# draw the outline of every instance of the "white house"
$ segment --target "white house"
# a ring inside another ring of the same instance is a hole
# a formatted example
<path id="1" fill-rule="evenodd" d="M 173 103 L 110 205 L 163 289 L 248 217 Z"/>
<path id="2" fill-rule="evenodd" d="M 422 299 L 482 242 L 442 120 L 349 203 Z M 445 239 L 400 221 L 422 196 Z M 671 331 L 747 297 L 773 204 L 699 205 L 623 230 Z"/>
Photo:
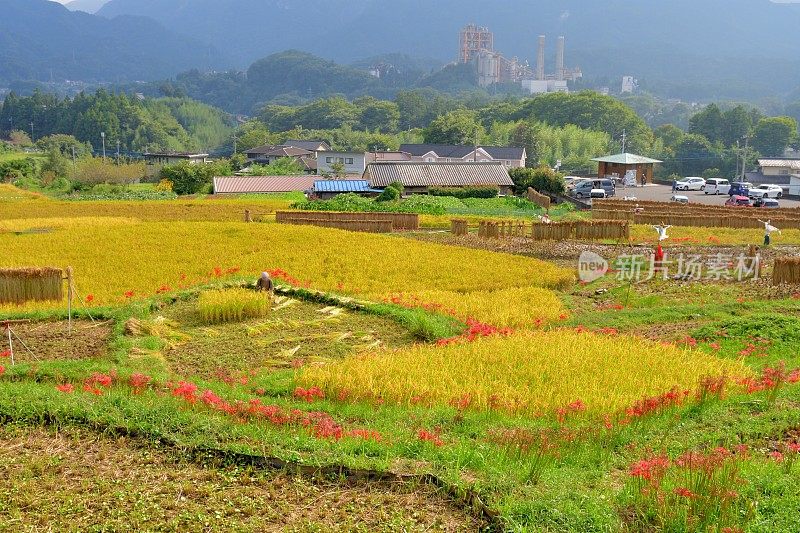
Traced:
<path id="1" fill-rule="evenodd" d="M 399 151 L 411 154 L 413 161 L 431 163 L 445 163 L 490 162 L 500 163 L 507 168 L 518 168 L 525 167 L 527 156 L 525 147 L 470 146 L 427 144 L 402 144 Z"/>
<path id="2" fill-rule="evenodd" d="M 363 152 L 348 152 L 327 150 L 325 151 L 317 152 L 317 175 L 331 175 L 336 174 L 332 166 L 338 164 L 344 165 L 344 175 L 357 175 L 360 177 L 364 173 L 367 163 L 367 154 Z"/>

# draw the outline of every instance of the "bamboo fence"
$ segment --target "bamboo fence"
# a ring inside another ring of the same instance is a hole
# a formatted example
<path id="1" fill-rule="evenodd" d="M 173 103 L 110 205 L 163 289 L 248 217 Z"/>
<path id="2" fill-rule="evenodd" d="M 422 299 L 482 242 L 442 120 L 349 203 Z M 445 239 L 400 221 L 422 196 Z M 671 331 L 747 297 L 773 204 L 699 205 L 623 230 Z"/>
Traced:
<path id="1" fill-rule="evenodd" d="M 705 213 L 687 214 L 668 211 L 645 210 L 638 213 L 631 210 L 625 211 L 616 211 L 603 209 L 592 211 L 592 219 L 627 221 L 634 224 L 652 225 L 657 224 L 666 224 L 676 226 L 730 228 L 741 229 L 755 228 L 764 228 L 763 222 L 759 222 L 759 218 L 765 219 L 769 218 L 774 226 L 784 229 L 800 229 L 800 213 L 793 217 L 777 213 L 772 208 L 768 211 L 743 211 L 744 208 L 736 208 L 736 212 Z"/>
<path id="2" fill-rule="evenodd" d="M 276 214 L 276 221 L 280 223 L 290 223 L 294 220 L 331 222 L 342 221 L 346 221 L 350 223 L 358 221 L 373 222 L 384 222 L 388 220 L 392 223 L 393 231 L 415 231 L 419 229 L 419 215 L 414 213 L 357 212 L 300 211 L 278 211 Z"/>
<path id="3" fill-rule="evenodd" d="M 605 220 L 601 221 L 594 220 L 590 221 L 554 222 L 549 224 L 500 221 L 480 221 L 478 228 L 478 236 L 484 238 L 505 238 L 524 237 L 536 240 L 554 240 L 558 241 L 571 240 L 626 240 L 630 238 L 630 224 L 626 221 Z"/>
<path id="4" fill-rule="evenodd" d="M 349 220 L 345 219 L 333 220 L 309 219 L 297 217 L 291 217 L 290 219 L 281 221 L 283 223 L 295 225 L 305 225 L 346 230 L 348 231 L 374 233 L 393 233 L 393 222 L 390 220 Z"/>
<path id="5" fill-rule="evenodd" d="M 800 285 L 800 257 L 780 257 L 775 259 L 772 277 L 772 281 L 773 285 L 779 285 L 783 284 L 792 285 Z"/>
<path id="6" fill-rule="evenodd" d="M 0 304 L 23 304 L 30 301 L 59 301 L 63 299 L 63 271 L 58 268 L 46 267 L 42 268 L 10 268 L 0 269 Z"/>

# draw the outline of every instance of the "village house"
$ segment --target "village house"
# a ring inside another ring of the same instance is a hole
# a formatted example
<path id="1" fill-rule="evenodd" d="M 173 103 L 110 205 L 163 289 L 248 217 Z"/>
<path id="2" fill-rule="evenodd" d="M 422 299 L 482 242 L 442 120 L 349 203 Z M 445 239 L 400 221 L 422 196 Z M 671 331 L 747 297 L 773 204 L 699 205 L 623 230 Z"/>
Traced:
<path id="1" fill-rule="evenodd" d="M 413 161 L 418 161 L 431 163 L 438 162 L 498 162 L 507 168 L 522 168 L 526 166 L 527 154 L 524 147 L 468 146 L 431 144 L 404 144 L 400 146 L 400 151 L 410 154 Z"/>
<path id="2" fill-rule="evenodd" d="M 592 161 L 598 162 L 598 176 L 601 178 L 606 178 L 618 180 L 624 180 L 629 171 L 635 178 L 637 184 L 645 183 L 649 184 L 653 183 L 654 170 L 655 164 L 661 163 L 662 161 L 628 153 L 622 153 L 614 155 L 592 159 Z"/>
<path id="3" fill-rule="evenodd" d="M 371 188 L 378 189 L 383 189 L 395 181 L 403 184 L 405 194 L 427 193 L 431 187 L 497 186 L 501 194 L 511 194 L 514 185 L 505 166 L 498 162 L 455 162 L 451 163 L 441 162 L 375 162 L 368 165 L 364 174 L 364 179 L 368 181 Z"/>
<path id="4" fill-rule="evenodd" d="M 203 164 L 208 163 L 209 154 L 205 153 L 183 152 L 148 152 L 143 154 L 143 158 L 146 166 L 146 173 L 148 177 L 155 177 L 159 175 L 162 168 L 165 166 L 177 164 L 184 162 L 191 164 Z"/>
<path id="5" fill-rule="evenodd" d="M 218 195 L 283 193 L 294 192 L 310 192 L 314 186 L 315 176 L 302 175 L 298 176 L 226 176 L 213 178 L 213 194 Z"/>

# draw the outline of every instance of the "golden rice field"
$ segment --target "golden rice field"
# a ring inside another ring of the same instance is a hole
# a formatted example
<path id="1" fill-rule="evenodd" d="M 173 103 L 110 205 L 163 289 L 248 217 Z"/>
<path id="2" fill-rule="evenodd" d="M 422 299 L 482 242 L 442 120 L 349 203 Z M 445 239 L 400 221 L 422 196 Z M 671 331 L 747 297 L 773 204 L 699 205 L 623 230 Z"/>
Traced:
<path id="1" fill-rule="evenodd" d="M 185 199 L 129 202 L 123 201 L 62 201 L 49 199 L 35 193 L 24 191 L 9 185 L 0 185 L 0 218 L 5 219 L 33 219 L 85 217 L 127 217 L 147 221 L 244 221 L 244 211 L 249 209 L 254 217 L 272 214 L 277 210 L 288 208 L 292 202 L 285 199 L 266 197 L 257 200 L 223 199 Z"/>
<path id="2" fill-rule="evenodd" d="M 698 352 L 628 336 L 609 336 L 565 330 L 518 333 L 510 337 L 492 337 L 446 346 L 416 346 L 389 352 L 352 356 L 340 362 L 304 369 L 298 379 L 307 386 L 320 386 L 329 396 L 368 400 L 380 399 L 400 405 L 427 404 L 446 404 L 469 395 L 471 409 L 501 409 L 520 414 L 534 415 L 550 412 L 579 400 L 585 404 L 588 412 L 607 413 L 623 409 L 644 397 L 661 394 L 677 386 L 682 389 L 695 389 L 702 376 L 746 376 L 750 373 L 742 363 L 724 360 Z"/>
<path id="3" fill-rule="evenodd" d="M 130 297 L 139 297 L 204 283 L 217 277 L 237 273 L 255 278 L 264 270 L 283 269 L 302 283 L 309 282 L 313 288 L 353 294 L 384 294 L 388 292 L 420 292 L 436 287 L 441 290 L 459 292 L 493 291 L 507 288 L 537 286 L 551 288 L 569 286 L 574 280 L 574 273 L 541 260 L 386 236 L 304 226 L 226 222 L 135 222 L 122 218 L 70 219 L 22 219 L 0 222 L 0 267 L 43 266 L 74 267 L 78 292 L 85 296 L 91 294 L 94 305 L 121 303 Z M 53 230 L 45 233 L 24 233 L 34 228 Z"/>
<path id="4" fill-rule="evenodd" d="M 398 293 L 369 298 L 377 301 L 388 300 L 405 305 L 433 308 L 447 314 L 452 314 L 461 318 L 471 318 L 501 328 L 524 329 L 535 328 L 551 322 L 565 318 L 568 312 L 559 298 L 552 290 L 536 287 L 516 287 L 484 292 L 461 293 L 452 291 L 436 290 L 419 291 L 412 294 Z"/>
<path id="5" fill-rule="evenodd" d="M 744 245 L 755 244 L 760 245 L 764 239 L 764 229 L 709 228 L 676 226 L 668 229 L 670 239 L 666 242 L 666 246 L 679 245 Z M 658 240 L 656 231 L 650 225 L 634 225 L 631 229 L 631 240 L 635 243 L 654 243 Z M 800 245 L 800 229 L 783 230 L 781 234 L 772 234 L 772 241 L 774 245 Z"/>

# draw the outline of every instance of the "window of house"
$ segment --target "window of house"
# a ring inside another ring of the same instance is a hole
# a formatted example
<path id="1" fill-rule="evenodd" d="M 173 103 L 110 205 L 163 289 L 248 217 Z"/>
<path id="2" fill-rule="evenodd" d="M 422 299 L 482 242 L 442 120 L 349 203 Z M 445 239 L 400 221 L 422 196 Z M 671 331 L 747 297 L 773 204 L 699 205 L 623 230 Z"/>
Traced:
<path id="1" fill-rule="evenodd" d="M 331 163 L 333 162 L 333 158 L 331 157 L 326 157 L 326 163 Z"/>
<path id="2" fill-rule="evenodd" d="M 789 175 L 790 173 L 791 172 L 787 169 L 781 169 L 780 172 L 781 175 Z"/>
<path id="3" fill-rule="evenodd" d="M 348 164 L 352 165 L 354 161 L 354 159 L 352 158 L 347 158 L 346 160 L 346 164 Z"/>

